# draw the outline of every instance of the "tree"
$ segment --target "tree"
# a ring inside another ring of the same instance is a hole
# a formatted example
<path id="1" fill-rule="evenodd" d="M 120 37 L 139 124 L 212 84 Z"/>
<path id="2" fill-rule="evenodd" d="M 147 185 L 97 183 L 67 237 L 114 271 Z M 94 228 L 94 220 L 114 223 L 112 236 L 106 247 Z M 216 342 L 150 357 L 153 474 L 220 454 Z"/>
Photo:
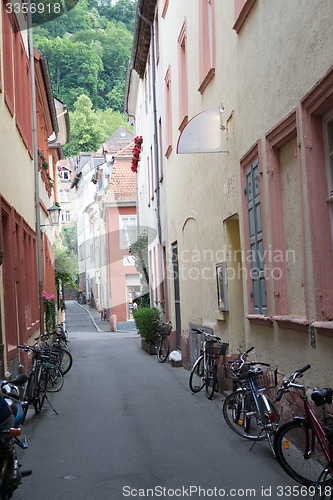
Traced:
<path id="1" fill-rule="evenodd" d="M 62 228 L 62 247 L 67 253 L 70 256 L 77 259 L 78 255 L 77 231 L 77 223 L 75 222 L 70 225 Z"/>
<path id="2" fill-rule="evenodd" d="M 92 109 L 92 105 L 91 101 L 87 95 L 82 94 L 77 100 L 74 105 L 75 111 L 70 113 L 71 131 L 71 143 L 63 148 L 66 156 L 75 156 L 83 151 L 96 151 L 101 143 L 106 139 L 105 133 L 100 120 L 96 112 Z"/>

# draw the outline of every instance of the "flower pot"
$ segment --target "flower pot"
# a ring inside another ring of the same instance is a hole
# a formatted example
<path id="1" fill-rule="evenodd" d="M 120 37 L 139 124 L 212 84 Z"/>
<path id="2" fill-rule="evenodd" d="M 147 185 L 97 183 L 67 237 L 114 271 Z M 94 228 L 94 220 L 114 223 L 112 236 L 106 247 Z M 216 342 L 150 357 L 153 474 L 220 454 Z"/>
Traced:
<path id="1" fill-rule="evenodd" d="M 153 355 L 151 354 L 156 354 L 156 345 L 155 343 L 147 342 L 143 337 L 141 340 L 141 345 L 142 349 L 144 349 L 148 354 Z"/>

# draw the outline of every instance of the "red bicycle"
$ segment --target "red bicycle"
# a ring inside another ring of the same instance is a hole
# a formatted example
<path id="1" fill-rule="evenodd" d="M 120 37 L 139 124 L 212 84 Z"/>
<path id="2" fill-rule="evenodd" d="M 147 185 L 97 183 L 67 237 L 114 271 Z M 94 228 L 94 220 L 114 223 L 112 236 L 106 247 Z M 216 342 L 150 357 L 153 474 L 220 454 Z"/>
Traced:
<path id="1" fill-rule="evenodd" d="M 311 367 L 307 365 L 292 374 L 289 379 L 284 381 L 277 394 L 276 401 L 281 400 L 283 394 L 288 393 L 294 398 L 296 393 L 303 402 L 305 415 L 301 417 L 295 417 L 281 426 L 275 434 L 274 447 L 276 458 L 286 473 L 298 482 L 309 487 L 309 494 L 313 495 L 322 489 L 324 494 L 328 493 L 324 488 L 328 485 L 331 495 L 331 486 L 333 478 L 333 418 L 327 412 L 325 407 L 332 402 L 333 389 L 329 388 L 323 389 L 315 389 L 311 396 L 312 401 L 323 411 L 321 421 L 317 418 L 308 401 L 304 385 L 298 384 L 294 381 Z M 329 496 L 323 496 L 320 498 L 333 498 Z"/>

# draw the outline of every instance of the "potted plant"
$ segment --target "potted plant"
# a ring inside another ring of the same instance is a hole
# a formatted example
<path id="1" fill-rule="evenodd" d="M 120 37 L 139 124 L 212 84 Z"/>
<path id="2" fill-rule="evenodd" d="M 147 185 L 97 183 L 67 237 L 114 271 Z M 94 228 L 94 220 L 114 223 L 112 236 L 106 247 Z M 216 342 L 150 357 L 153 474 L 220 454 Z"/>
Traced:
<path id="1" fill-rule="evenodd" d="M 160 311 L 156 308 L 142 307 L 133 311 L 133 315 L 138 333 L 140 335 L 142 348 L 150 354 L 156 354 L 156 337 L 157 327 L 160 321 Z"/>

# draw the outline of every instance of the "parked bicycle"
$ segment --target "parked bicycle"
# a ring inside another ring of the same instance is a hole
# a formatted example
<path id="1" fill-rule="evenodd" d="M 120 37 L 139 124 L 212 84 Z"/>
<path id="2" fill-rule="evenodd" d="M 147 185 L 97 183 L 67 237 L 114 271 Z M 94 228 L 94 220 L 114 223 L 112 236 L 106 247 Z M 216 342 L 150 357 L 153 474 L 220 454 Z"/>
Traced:
<path id="1" fill-rule="evenodd" d="M 224 402 L 223 409 L 223 415 L 226 422 L 230 429 L 241 437 L 254 441 L 251 450 L 257 441 L 266 439 L 274 455 L 274 435 L 277 429 L 279 420 L 279 414 L 277 408 L 265 393 L 265 391 L 277 386 L 277 370 L 263 369 L 253 365 L 258 365 L 269 367 L 268 363 L 246 362 L 247 356 L 254 348 L 250 348 L 249 350 L 241 354 L 238 360 L 232 362 L 231 370 L 234 375 L 234 382 L 236 390 L 229 395 Z"/>
<path id="2" fill-rule="evenodd" d="M 295 403 L 295 397 L 302 401 L 305 415 L 301 417 L 296 417 L 282 425 L 276 433 L 274 445 L 277 460 L 288 475 L 298 482 L 306 486 L 316 485 L 322 487 L 330 483 L 333 479 L 333 418 L 326 412 L 326 404 L 332 402 L 333 389 L 329 388 L 323 389 L 314 389 L 311 398 L 315 405 L 321 408 L 321 421 L 317 418 L 308 401 L 305 386 L 294 381 L 310 368 L 309 364 L 293 373 L 288 379 L 284 381 L 277 394 L 276 401 L 280 401 L 283 395 L 289 392 L 289 400 Z M 333 498 L 324 496 L 321 498 Z"/>
<path id="3" fill-rule="evenodd" d="M 220 356 L 225 354 L 229 344 L 222 342 L 220 337 L 206 332 L 200 328 L 192 327 L 192 331 L 197 334 L 203 335 L 203 344 L 199 356 L 195 362 L 190 373 L 189 384 L 190 390 L 194 393 L 201 391 L 205 386 L 206 390 L 206 395 L 208 399 L 212 399 L 214 392 L 217 392 L 217 373 Z"/>
<path id="4" fill-rule="evenodd" d="M 159 325 L 157 329 L 158 340 L 157 345 L 157 358 L 160 363 L 161 363 L 165 362 L 168 357 L 170 348 L 169 340 L 168 336 L 170 335 L 172 329 L 172 325 L 171 322 L 167 322 L 169 323 Z"/>
<path id="5" fill-rule="evenodd" d="M 71 368 L 73 364 L 73 358 L 71 354 L 67 348 L 68 343 L 66 338 L 61 334 L 56 332 L 52 334 L 44 334 L 39 336 L 35 338 L 36 342 L 35 346 L 38 347 L 44 351 L 44 354 L 49 355 L 52 363 L 57 365 L 61 370 L 64 376 Z"/>
<path id="6" fill-rule="evenodd" d="M 25 402 L 23 413 L 22 424 L 24 423 L 29 406 L 33 405 L 36 414 L 40 413 L 47 397 L 47 392 L 57 392 L 63 387 L 63 375 L 59 367 L 54 364 L 50 361 L 50 355 L 44 353 L 42 349 L 34 347 L 18 345 L 17 347 L 27 352 L 32 353 L 32 366 L 29 375 L 23 398 Z"/>

